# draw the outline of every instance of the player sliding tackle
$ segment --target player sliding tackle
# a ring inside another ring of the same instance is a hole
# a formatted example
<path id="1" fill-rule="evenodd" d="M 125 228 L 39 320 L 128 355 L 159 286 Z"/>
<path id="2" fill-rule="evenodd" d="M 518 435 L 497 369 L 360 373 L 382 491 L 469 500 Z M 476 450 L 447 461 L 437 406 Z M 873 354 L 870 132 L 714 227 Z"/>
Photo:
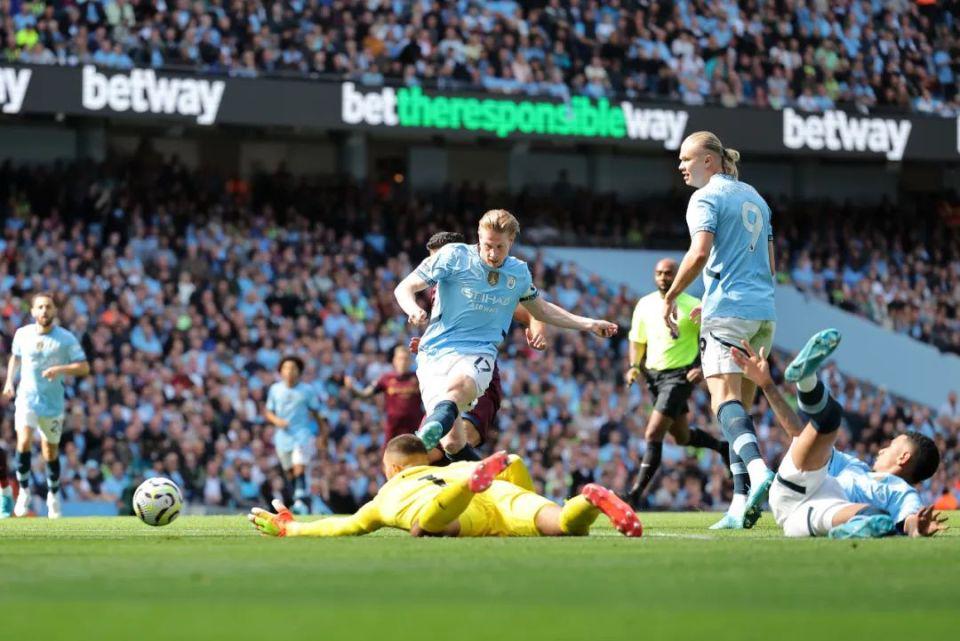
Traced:
<path id="1" fill-rule="evenodd" d="M 585 536 L 601 512 L 607 515 L 616 528 L 628 537 L 639 537 L 643 533 L 640 521 L 630 507 L 609 490 L 591 483 L 562 507 L 535 493 L 529 473 L 519 457 L 501 451 L 479 462 L 457 462 L 444 467 L 430 466 L 423 442 L 414 435 L 401 435 L 391 440 L 386 447 L 383 460 L 383 471 L 388 480 L 373 499 L 352 516 L 327 518 L 311 522 L 295 522 L 291 512 L 278 501 L 273 502 L 276 514 L 255 507 L 247 517 L 262 534 L 273 536 L 303 536 L 324 537 L 362 535 L 386 526 L 406 530 L 415 536 Z"/>
<path id="2" fill-rule="evenodd" d="M 946 517 L 923 505 L 914 485 L 931 477 L 938 467 L 940 456 L 932 440 L 916 432 L 901 434 L 880 451 L 872 470 L 861 460 L 834 449 L 843 410 L 816 375 L 817 369 L 839 345 L 840 333 L 833 328 L 814 335 L 786 370 L 784 378 L 797 384 L 799 407 L 808 420 L 805 424 L 786 402 L 772 381 L 763 347 L 757 354 L 746 340 L 741 350 L 735 348 L 731 354 L 745 374 L 763 390 L 781 426 L 794 439 L 780 466 L 769 494 L 770 503 L 775 519 L 786 535 L 791 537 L 826 536 L 833 538 L 867 538 L 880 537 L 899 532 L 912 536 L 931 536 L 946 529 Z"/>
<path id="3" fill-rule="evenodd" d="M 490 383 L 499 345 L 505 337 L 517 304 L 521 302 L 535 319 L 558 327 L 591 332 L 602 337 L 614 336 L 618 328 L 614 323 L 577 316 L 541 299 L 526 263 L 508 255 L 519 231 L 518 220 L 506 210 L 490 210 L 480 220 L 478 246 L 452 242 L 424 261 L 394 289 L 396 298 L 412 325 L 427 328 L 419 344 L 417 373 L 427 418 L 417 433 L 428 449 L 433 449 L 442 440 L 448 454 L 456 456 L 466 443 L 463 425 L 457 419 L 461 411 L 466 411 L 487 388 Z M 415 294 L 433 285 L 437 286 L 436 299 L 430 318 L 417 302 Z"/>

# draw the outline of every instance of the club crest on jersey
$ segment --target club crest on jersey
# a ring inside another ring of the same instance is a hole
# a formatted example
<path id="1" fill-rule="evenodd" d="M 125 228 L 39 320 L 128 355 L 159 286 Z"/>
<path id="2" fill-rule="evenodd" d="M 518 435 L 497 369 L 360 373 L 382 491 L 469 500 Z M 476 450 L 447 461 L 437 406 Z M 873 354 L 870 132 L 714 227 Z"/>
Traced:
<path id="1" fill-rule="evenodd" d="M 516 284 L 516 278 L 512 276 L 508 276 L 506 283 L 506 287 L 511 290 L 515 288 Z"/>
<path id="2" fill-rule="evenodd" d="M 499 283 L 500 273 L 497 271 L 490 271 L 487 275 L 487 280 L 489 285 L 495 286 Z"/>

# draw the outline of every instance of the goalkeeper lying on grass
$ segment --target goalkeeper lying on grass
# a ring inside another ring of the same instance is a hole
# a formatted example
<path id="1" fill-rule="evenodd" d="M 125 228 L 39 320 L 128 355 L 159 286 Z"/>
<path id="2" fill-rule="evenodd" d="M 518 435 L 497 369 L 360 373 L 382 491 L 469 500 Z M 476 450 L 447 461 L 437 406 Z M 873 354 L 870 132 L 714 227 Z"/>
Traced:
<path id="1" fill-rule="evenodd" d="M 274 501 L 275 514 L 255 507 L 247 517 L 262 534 L 273 536 L 345 536 L 366 534 L 382 527 L 392 527 L 409 531 L 413 536 L 587 536 L 590 527 L 602 511 L 625 536 L 638 537 L 643 533 L 641 523 L 631 508 L 611 491 L 591 483 L 562 507 L 535 493 L 530 476 L 520 457 L 499 452 L 479 462 L 462 462 L 443 467 L 430 466 L 422 441 L 413 435 L 401 435 L 391 440 L 385 449 L 383 463 L 387 482 L 373 499 L 352 516 L 327 518 L 310 522 L 294 522 L 291 512 L 278 501 Z"/>

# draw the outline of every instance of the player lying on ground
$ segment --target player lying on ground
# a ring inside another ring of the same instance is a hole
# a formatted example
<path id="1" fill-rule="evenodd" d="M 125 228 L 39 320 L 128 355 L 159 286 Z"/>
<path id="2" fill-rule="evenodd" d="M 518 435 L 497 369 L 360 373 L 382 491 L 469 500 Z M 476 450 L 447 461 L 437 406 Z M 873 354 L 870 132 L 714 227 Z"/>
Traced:
<path id="1" fill-rule="evenodd" d="M 395 298 L 414 326 L 427 328 L 419 344 L 417 374 L 427 418 L 417 434 L 431 450 L 455 428 L 451 452 L 459 451 L 465 442 L 463 423 L 457 420 L 461 412 L 470 408 L 489 386 L 499 345 L 505 337 L 517 304 L 521 302 L 533 317 L 549 325 L 591 332 L 602 337 L 612 337 L 618 329 L 615 323 L 575 315 L 541 299 L 526 263 L 508 255 L 519 231 L 518 219 L 505 210 L 486 211 L 479 224 L 477 245 L 450 243 L 426 259 L 395 288 Z M 436 302 L 430 315 L 417 303 L 416 293 L 437 285 Z"/>
<path id="2" fill-rule="evenodd" d="M 914 536 L 931 536 L 945 529 L 946 517 L 922 505 L 919 494 L 913 486 L 931 477 L 939 465 L 940 455 L 932 440 L 917 432 L 907 432 L 898 436 L 879 452 L 872 471 L 863 461 L 834 449 L 843 410 L 816 375 L 819 367 L 839 345 L 840 333 L 832 328 L 814 335 L 785 371 L 785 379 L 797 383 L 799 407 L 807 419 L 805 424 L 787 403 L 773 382 L 763 348 L 757 354 L 745 340 L 742 350 L 732 350 L 733 356 L 745 374 L 761 388 L 782 427 L 794 439 L 779 468 L 769 495 L 770 504 L 777 523 L 790 537 L 827 536 L 834 538 L 872 538 L 898 533 Z"/>
<path id="3" fill-rule="evenodd" d="M 275 514 L 255 507 L 247 517 L 261 533 L 273 536 L 309 536 L 320 537 L 362 535 L 386 526 L 406 530 L 415 536 L 586 536 L 591 526 L 601 512 L 607 515 L 616 528 L 627 536 L 638 537 L 643 533 L 641 523 L 631 508 L 611 491 L 591 483 L 562 507 L 535 493 L 528 471 L 519 457 L 499 452 L 479 462 L 457 462 L 445 467 L 430 467 L 426 450 L 421 440 L 413 435 L 401 435 L 390 441 L 384 452 L 383 469 L 388 480 L 373 499 L 352 516 L 327 518 L 311 522 L 295 522 L 289 510 L 278 501 L 274 501 Z"/>

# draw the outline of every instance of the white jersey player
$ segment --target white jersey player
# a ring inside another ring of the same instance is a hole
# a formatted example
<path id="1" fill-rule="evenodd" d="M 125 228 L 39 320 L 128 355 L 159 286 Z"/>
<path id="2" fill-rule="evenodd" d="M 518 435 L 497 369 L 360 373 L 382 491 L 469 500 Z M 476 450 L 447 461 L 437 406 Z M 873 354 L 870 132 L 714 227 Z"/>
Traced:
<path id="1" fill-rule="evenodd" d="M 38 431 L 41 438 L 41 451 L 47 467 L 47 505 L 49 518 L 59 518 L 61 514 L 59 497 L 60 477 L 59 444 L 63 430 L 65 397 L 64 376 L 86 376 L 90 369 L 81 345 L 72 333 L 56 324 L 57 308 L 53 295 L 43 292 L 32 297 L 31 314 L 36 322 L 18 329 L 14 336 L 3 392 L 4 399 L 15 399 L 15 427 L 17 435 L 16 452 L 17 466 L 16 473 L 20 489 L 13 514 L 18 517 L 26 515 L 30 507 L 30 479 L 32 435 Z M 15 391 L 13 383 L 19 369 L 20 382 Z"/>

